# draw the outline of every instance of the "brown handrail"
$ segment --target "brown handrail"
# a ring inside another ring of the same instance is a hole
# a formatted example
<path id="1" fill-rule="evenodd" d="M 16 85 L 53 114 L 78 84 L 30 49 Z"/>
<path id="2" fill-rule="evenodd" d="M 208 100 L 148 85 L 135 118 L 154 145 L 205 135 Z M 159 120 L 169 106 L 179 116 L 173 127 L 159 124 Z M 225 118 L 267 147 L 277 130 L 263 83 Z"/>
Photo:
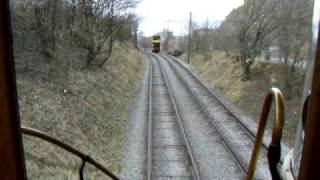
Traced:
<path id="1" fill-rule="evenodd" d="M 89 163 L 94 166 L 108 176 L 114 180 L 119 180 L 119 178 L 113 173 L 106 168 L 101 164 L 93 159 L 89 156 L 81 152 L 75 148 L 47 134 L 38 130 L 22 126 L 21 129 L 23 134 L 29 135 L 46 141 L 58 146 L 63 149 L 77 156 L 82 159 L 83 162 L 80 169 L 81 172 L 80 173 L 81 175 L 84 166 L 86 162 Z"/>
<path id="2" fill-rule="evenodd" d="M 263 108 L 261 114 L 255 143 L 253 152 L 251 158 L 246 180 L 252 180 L 255 172 L 257 161 L 259 155 L 260 149 L 263 139 L 265 129 L 272 103 L 274 97 L 276 107 L 275 118 L 274 126 L 272 130 L 272 136 L 270 144 L 268 151 L 268 155 L 269 165 L 273 180 L 274 179 L 278 179 L 278 174 L 275 175 L 276 167 L 275 167 L 278 162 L 280 158 L 280 146 L 282 135 L 282 131 L 284 123 L 284 100 L 283 96 L 281 92 L 278 88 L 272 88 L 267 94 L 264 100 Z"/>

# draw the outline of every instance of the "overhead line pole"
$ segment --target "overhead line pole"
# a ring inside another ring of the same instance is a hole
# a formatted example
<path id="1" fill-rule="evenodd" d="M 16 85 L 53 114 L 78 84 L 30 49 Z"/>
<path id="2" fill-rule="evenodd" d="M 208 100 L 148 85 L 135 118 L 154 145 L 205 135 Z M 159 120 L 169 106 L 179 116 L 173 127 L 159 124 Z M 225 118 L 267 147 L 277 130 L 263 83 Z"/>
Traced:
<path id="1" fill-rule="evenodd" d="M 190 59 L 192 48 L 192 36 L 191 38 L 192 34 L 192 14 L 190 11 L 190 17 L 189 26 L 189 30 L 188 45 L 188 55 L 187 59 L 189 65 L 190 63 Z"/>

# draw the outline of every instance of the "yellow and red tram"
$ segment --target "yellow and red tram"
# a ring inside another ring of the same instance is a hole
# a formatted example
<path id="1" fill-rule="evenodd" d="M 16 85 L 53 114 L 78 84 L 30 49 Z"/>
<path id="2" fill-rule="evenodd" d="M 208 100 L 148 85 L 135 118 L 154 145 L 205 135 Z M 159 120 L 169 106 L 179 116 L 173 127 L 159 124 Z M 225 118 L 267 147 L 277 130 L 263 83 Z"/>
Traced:
<path id="1" fill-rule="evenodd" d="M 161 39 L 159 35 L 156 35 L 152 37 L 152 52 L 155 53 L 159 53 L 160 51 L 160 45 Z"/>

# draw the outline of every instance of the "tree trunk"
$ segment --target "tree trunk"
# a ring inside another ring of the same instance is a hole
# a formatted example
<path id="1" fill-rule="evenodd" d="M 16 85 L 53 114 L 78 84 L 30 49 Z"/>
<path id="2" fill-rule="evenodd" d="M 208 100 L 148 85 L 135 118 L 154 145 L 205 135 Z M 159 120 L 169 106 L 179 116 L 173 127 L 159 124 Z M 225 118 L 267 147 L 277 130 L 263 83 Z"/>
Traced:
<path id="1" fill-rule="evenodd" d="M 244 48 L 241 48 L 240 51 L 240 55 L 241 65 L 243 69 L 242 80 L 242 81 L 246 81 L 250 79 L 251 68 L 250 70 L 250 68 L 251 64 L 247 63 L 247 56 L 246 52 Z"/>
<path id="2" fill-rule="evenodd" d="M 111 7 L 109 17 L 109 36 L 110 36 L 108 47 L 109 45 L 108 50 L 106 58 L 102 61 L 103 62 L 99 64 L 99 67 L 103 67 L 104 64 L 108 61 L 111 56 L 113 49 L 114 38 L 113 40 L 114 33 L 113 35 L 114 28 L 113 30 L 114 22 L 114 0 L 112 0 L 111 3 Z"/>
<path id="3" fill-rule="evenodd" d="M 243 75 L 242 80 L 245 81 L 250 80 L 250 76 L 251 70 L 250 65 L 246 63 L 244 63 L 243 66 Z"/>
<path id="4" fill-rule="evenodd" d="M 288 100 L 291 100 L 293 96 L 292 93 L 292 86 L 289 79 L 291 73 L 290 72 L 289 68 L 288 67 L 284 67 L 286 68 L 285 73 L 285 83 L 284 81 L 285 85 L 284 83 L 285 89 L 285 93 Z"/>
<path id="5" fill-rule="evenodd" d="M 229 57 L 230 56 L 229 51 L 229 49 L 227 48 L 225 48 L 225 53 L 226 57 Z"/>
<path id="6" fill-rule="evenodd" d="M 48 42 L 45 33 L 42 21 L 42 17 L 44 16 L 42 13 L 40 8 L 36 7 L 34 9 L 35 18 L 36 22 L 37 34 L 39 36 L 41 45 L 41 52 L 44 56 L 44 57 L 48 59 L 52 57 L 51 54 L 48 49 Z"/>
<path id="7" fill-rule="evenodd" d="M 86 63 L 87 67 L 90 67 L 93 63 L 94 61 L 95 63 L 96 57 L 97 56 L 95 51 L 94 48 L 90 48 L 88 49 L 87 58 L 87 65 Z"/>
<path id="8" fill-rule="evenodd" d="M 51 45 L 52 51 L 55 51 L 56 49 L 56 25 L 57 27 L 56 23 L 57 19 L 56 20 L 57 16 L 56 18 L 57 10 L 58 10 L 57 7 L 57 2 L 58 4 L 57 0 L 55 0 L 53 6 L 52 14 L 51 25 L 51 29 L 50 27 L 51 31 L 50 35 Z"/>
<path id="9" fill-rule="evenodd" d="M 299 56 L 299 52 L 298 51 L 300 50 L 296 49 L 294 53 L 294 57 L 293 62 L 291 66 L 291 72 L 295 72 L 295 66 L 297 65 Z"/>
<path id="10" fill-rule="evenodd" d="M 112 54 L 113 46 L 113 38 L 114 37 L 110 36 L 109 46 L 106 58 L 105 58 L 99 66 L 102 67 L 103 67 L 103 66 L 110 58 Z"/>
<path id="11" fill-rule="evenodd" d="M 292 99 L 292 86 L 290 82 L 290 79 L 289 78 L 291 73 L 290 72 L 288 65 L 288 55 L 285 55 L 284 60 L 284 69 L 285 67 L 284 76 L 284 86 L 285 94 L 287 99 L 290 100 Z"/>
<path id="12" fill-rule="evenodd" d="M 137 50 L 139 50 L 138 39 L 138 23 L 135 23 L 134 30 L 133 40 L 134 46 Z"/>

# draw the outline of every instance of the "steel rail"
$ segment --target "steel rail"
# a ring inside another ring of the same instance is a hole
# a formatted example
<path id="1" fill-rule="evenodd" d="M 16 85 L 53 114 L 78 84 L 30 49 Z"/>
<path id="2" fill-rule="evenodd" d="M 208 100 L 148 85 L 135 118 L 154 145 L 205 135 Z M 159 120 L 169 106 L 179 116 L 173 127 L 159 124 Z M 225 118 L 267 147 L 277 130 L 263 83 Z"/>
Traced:
<path id="1" fill-rule="evenodd" d="M 201 111 L 205 118 L 212 128 L 213 129 L 215 129 L 218 133 L 219 136 L 222 143 L 225 147 L 227 151 L 231 154 L 231 156 L 235 161 L 240 169 L 243 176 L 245 176 L 247 172 L 247 164 L 243 161 L 241 157 L 240 158 L 234 149 L 233 149 L 231 144 L 233 144 L 223 135 L 222 131 L 215 122 L 211 117 L 210 119 L 210 114 L 201 102 L 200 100 L 194 93 L 190 88 L 190 87 L 186 85 L 185 81 L 183 81 L 180 75 L 179 76 L 175 68 L 173 68 L 171 62 L 164 58 L 163 59 L 168 62 L 169 65 L 177 76 L 177 78 L 181 81 L 183 85 L 191 95 L 191 96 L 199 106 Z"/>
<path id="2" fill-rule="evenodd" d="M 184 69 L 189 74 L 207 91 L 210 95 L 218 101 L 221 105 L 235 120 L 239 122 L 239 123 L 249 134 L 252 141 L 253 142 L 255 142 L 255 138 L 256 136 L 255 132 L 246 126 L 233 111 L 230 110 L 211 90 L 200 80 L 188 69 L 180 62 L 174 58 L 170 56 L 166 55 L 164 55 L 165 60 L 166 59 L 169 58 L 174 60 L 174 62 Z M 265 149 L 268 149 L 268 145 L 263 142 L 262 145 Z M 171 62 L 173 61 L 168 61 Z"/>
<path id="3" fill-rule="evenodd" d="M 113 173 L 103 166 L 103 165 L 96 161 L 88 155 L 81 152 L 75 148 L 51 136 L 45 133 L 38 130 L 22 126 L 21 129 L 22 133 L 27 135 L 31 136 L 44 140 L 53 144 L 77 156 L 82 159 L 82 163 L 80 168 L 79 170 L 80 180 L 82 175 L 85 163 L 88 163 L 92 165 L 114 180 L 119 180 L 118 176 Z"/>
<path id="4" fill-rule="evenodd" d="M 148 145 L 147 156 L 147 178 L 148 180 L 152 180 L 153 169 L 152 166 L 153 162 L 152 153 L 153 153 L 152 148 L 152 122 L 152 85 L 153 79 L 152 74 L 153 70 L 152 66 L 152 62 L 151 61 L 149 62 L 149 66 L 148 89 L 148 112 L 147 110 L 148 116 L 148 142 L 147 147 Z M 150 60 L 150 57 L 146 54 L 147 58 Z"/>
<path id="5" fill-rule="evenodd" d="M 180 112 L 177 107 L 173 94 L 172 89 L 169 83 L 166 75 L 162 64 L 158 61 L 155 62 L 159 65 L 159 66 L 161 73 L 165 83 L 165 86 L 167 89 L 168 90 L 172 105 L 174 109 L 176 117 L 175 119 L 177 120 L 182 137 L 183 140 L 187 149 L 189 159 L 192 166 L 193 167 L 192 172 L 193 178 L 196 180 L 201 180 L 199 170 L 198 164 L 197 166 L 193 153 L 194 154 L 190 144 L 188 140 L 188 138 L 183 125 L 182 122 Z M 157 58 L 157 56 L 152 55 L 152 56 Z"/>

